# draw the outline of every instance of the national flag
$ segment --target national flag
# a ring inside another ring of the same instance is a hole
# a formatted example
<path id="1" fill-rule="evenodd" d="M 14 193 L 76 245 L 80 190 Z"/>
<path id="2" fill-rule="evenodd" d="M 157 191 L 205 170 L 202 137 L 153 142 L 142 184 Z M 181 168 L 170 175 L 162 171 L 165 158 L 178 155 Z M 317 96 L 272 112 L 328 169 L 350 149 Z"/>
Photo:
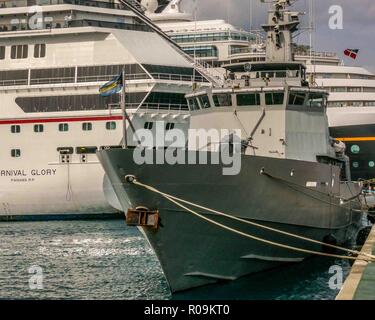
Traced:
<path id="1" fill-rule="evenodd" d="M 103 85 L 99 88 L 99 92 L 102 97 L 106 97 L 116 93 L 120 92 L 124 84 L 123 83 L 123 78 L 122 74 L 117 76 L 110 81 Z"/>
<path id="2" fill-rule="evenodd" d="M 353 59 L 356 59 L 359 52 L 359 49 L 346 49 L 344 52 L 345 55 L 348 56 Z"/>

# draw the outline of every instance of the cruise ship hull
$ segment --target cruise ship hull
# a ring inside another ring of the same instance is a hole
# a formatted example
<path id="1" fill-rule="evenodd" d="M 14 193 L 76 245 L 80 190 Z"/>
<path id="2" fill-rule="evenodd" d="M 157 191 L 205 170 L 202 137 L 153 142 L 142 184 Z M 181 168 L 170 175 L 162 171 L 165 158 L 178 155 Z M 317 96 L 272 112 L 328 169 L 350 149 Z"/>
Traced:
<path id="1" fill-rule="evenodd" d="M 352 180 L 365 179 L 371 179 L 375 178 L 375 111 L 373 107 L 365 107 L 367 108 L 355 107 L 351 108 L 348 107 L 344 108 L 328 108 L 327 112 L 330 124 L 330 135 L 344 142 L 347 147 L 347 155 L 349 156 L 351 164 Z"/>
<path id="2" fill-rule="evenodd" d="M 21 221 L 93 219 L 120 218 L 122 213 L 109 204 L 103 192 L 103 179 L 104 173 L 97 160 L 86 164 L 75 162 L 68 164 L 55 163 L 43 166 L 44 162 L 31 166 L 27 163 L 20 167 L 3 167 L 0 171 L 1 178 L 0 187 L 0 221 Z"/>
<path id="3" fill-rule="evenodd" d="M 242 156 L 241 174 L 234 176 L 222 176 L 222 165 L 136 165 L 133 160 L 133 152 L 129 150 L 100 150 L 99 158 L 111 182 L 124 210 L 140 206 L 159 210 L 160 224 L 158 230 L 143 227 L 144 233 L 159 259 L 172 292 L 184 290 L 224 280 L 234 280 L 242 276 L 276 267 L 282 264 L 299 262 L 306 258 L 309 254 L 283 248 L 248 238 L 221 228 L 197 217 L 184 210 L 157 194 L 138 186 L 125 182 L 125 175 L 133 175 L 141 182 L 177 197 L 224 212 L 236 217 L 322 241 L 331 241 L 342 244 L 353 239 L 360 224 L 361 214 L 352 212 L 351 208 L 357 202 L 349 202 L 341 206 L 339 197 L 346 198 L 361 189 L 356 185 L 343 185 L 336 181 L 322 184 L 330 177 L 339 177 L 339 169 L 328 165 L 301 161 L 250 156 Z M 241 232 L 278 243 L 310 250 L 319 251 L 324 250 L 322 246 L 251 226 L 243 223 L 198 210 L 199 214 Z M 306 184 L 313 181 L 319 182 L 316 188 L 307 188 Z M 261 174 L 261 169 L 268 174 Z"/>

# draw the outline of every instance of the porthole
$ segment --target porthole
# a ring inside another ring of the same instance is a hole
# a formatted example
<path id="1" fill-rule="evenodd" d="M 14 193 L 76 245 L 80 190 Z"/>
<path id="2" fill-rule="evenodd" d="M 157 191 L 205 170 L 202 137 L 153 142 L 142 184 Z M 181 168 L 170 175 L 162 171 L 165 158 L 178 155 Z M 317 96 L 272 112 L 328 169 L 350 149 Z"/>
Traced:
<path id="1" fill-rule="evenodd" d="M 359 168 L 359 163 L 357 162 L 353 162 L 353 165 L 352 163 L 353 168 Z"/>
<path id="2" fill-rule="evenodd" d="M 360 147 L 357 145 L 352 145 L 351 148 L 351 153 L 356 154 L 358 154 L 360 151 Z"/>
<path id="3" fill-rule="evenodd" d="M 148 130 L 152 130 L 153 126 L 153 122 L 145 122 L 144 127 L 144 129 Z"/>
<path id="4" fill-rule="evenodd" d="M 369 163 L 369 167 L 372 168 L 374 168 L 375 166 L 375 161 L 370 161 Z"/>

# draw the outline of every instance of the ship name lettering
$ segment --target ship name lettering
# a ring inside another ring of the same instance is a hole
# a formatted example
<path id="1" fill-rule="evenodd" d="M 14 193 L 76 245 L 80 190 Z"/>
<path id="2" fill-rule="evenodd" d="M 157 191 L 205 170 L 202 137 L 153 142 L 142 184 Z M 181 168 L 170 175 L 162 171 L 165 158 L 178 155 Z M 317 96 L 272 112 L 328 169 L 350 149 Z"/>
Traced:
<path id="1" fill-rule="evenodd" d="M 57 169 L 32 169 L 31 171 L 31 175 L 34 176 L 51 176 L 56 174 Z"/>
<path id="2" fill-rule="evenodd" d="M 24 170 L 18 169 L 14 169 L 12 170 L 0 170 L 0 176 L 3 177 L 18 177 L 27 176 L 27 175 Z"/>

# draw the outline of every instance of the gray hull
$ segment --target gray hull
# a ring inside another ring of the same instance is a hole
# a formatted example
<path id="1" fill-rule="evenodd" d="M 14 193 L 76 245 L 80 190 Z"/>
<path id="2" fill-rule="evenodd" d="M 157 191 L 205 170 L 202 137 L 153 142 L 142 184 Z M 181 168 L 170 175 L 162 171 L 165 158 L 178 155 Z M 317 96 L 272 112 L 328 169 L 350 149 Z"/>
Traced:
<path id="1" fill-rule="evenodd" d="M 130 207 L 144 206 L 150 209 L 158 209 L 160 214 L 160 227 L 156 230 L 143 228 L 144 233 L 158 257 L 172 292 L 179 291 L 223 280 L 233 280 L 245 275 L 276 267 L 281 264 L 303 261 L 308 255 L 255 241 L 222 229 L 186 212 L 164 198 L 141 187 L 124 182 L 125 175 L 135 175 L 139 181 L 186 200 L 242 218 L 322 241 L 335 238 L 338 245 L 351 240 L 355 236 L 361 221 L 361 215 L 350 210 L 359 202 L 350 202 L 340 206 L 340 195 L 347 198 L 359 191 L 353 186 L 343 186 L 336 180 L 340 173 L 339 168 L 323 164 L 299 161 L 247 156 L 243 156 L 241 174 L 234 176 L 222 176 L 222 165 L 135 165 L 132 150 L 113 149 L 100 151 L 99 158 L 125 211 Z M 247 225 L 214 215 L 199 211 L 211 219 L 238 230 L 272 241 L 311 250 L 322 251 L 322 246 L 313 244 Z M 316 188 L 306 188 L 307 182 L 318 182 Z M 260 174 L 262 168 L 268 175 Z"/>

